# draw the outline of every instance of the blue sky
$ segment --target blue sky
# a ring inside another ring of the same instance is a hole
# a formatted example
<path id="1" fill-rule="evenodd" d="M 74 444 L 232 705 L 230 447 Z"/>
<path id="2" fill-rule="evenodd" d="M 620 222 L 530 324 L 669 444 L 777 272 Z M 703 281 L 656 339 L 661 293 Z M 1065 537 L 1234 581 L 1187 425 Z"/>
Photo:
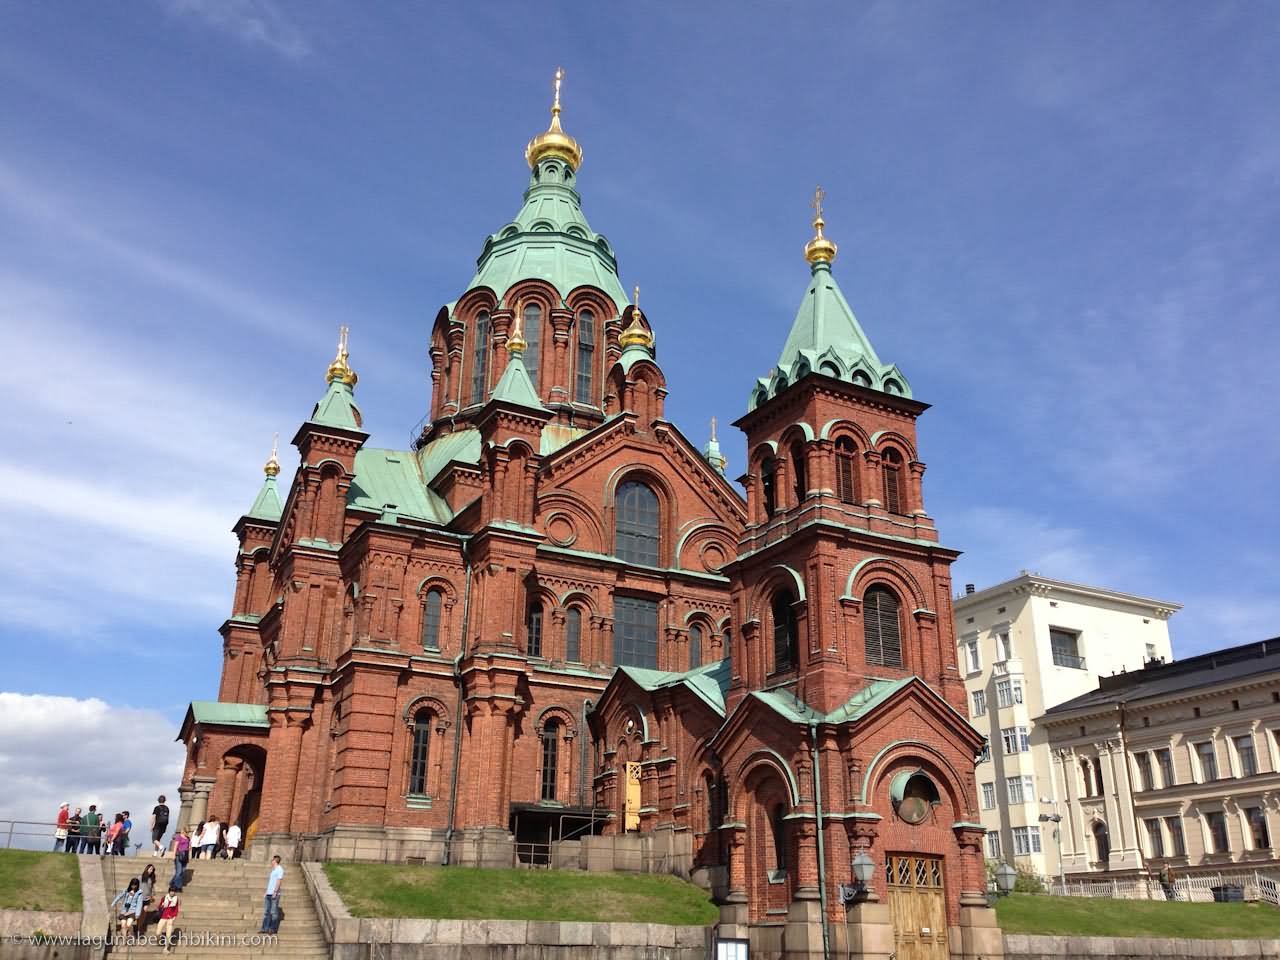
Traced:
<path id="1" fill-rule="evenodd" d="M 216 696 L 221 622 L 231 609 L 233 522 L 253 501 L 273 431 L 288 439 L 320 394 L 339 324 L 350 324 L 359 398 L 376 445 L 401 446 L 428 406 L 427 332 L 437 309 L 463 290 L 485 237 L 515 214 L 527 179 L 523 143 L 546 125 L 551 71 L 564 64 L 564 124 L 586 151 L 579 184 L 588 218 L 617 248 L 625 288 L 640 283 L 669 383 L 668 414 L 699 444 L 712 414 L 725 423 L 742 414 L 752 381 L 772 367 L 807 281 L 808 202 L 816 182 L 826 187 L 828 232 L 841 246 L 835 276 L 883 359 L 899 363 L 930 410 L 920 424 L 927 502 L 946 543 L 964 550 L 954 580 L 988 585 L 1027 569 L 1185 603 L 1170 625 L 1178 655 L 1280 634 L 1275 559 L 1280 277 L 1280 136 L 1273 119 L 1280 92 L 1280 13 L 1270 4 L 718 4 L 390 4 L 237 0 L 141 0 L 127 4 L 0 2 L 0 312 L 9 400 L 0 464 L 0 627 L 7 691 L 91 698 L 150 712 L 169 738 L 188 699 Z M 732 476 L 744 463 L 737 432 L 725 429 Z"/>

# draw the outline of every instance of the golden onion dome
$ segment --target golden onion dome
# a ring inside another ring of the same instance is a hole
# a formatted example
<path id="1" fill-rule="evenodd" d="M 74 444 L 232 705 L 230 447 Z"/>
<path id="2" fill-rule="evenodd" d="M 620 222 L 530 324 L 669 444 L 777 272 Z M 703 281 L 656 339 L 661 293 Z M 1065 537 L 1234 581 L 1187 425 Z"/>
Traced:
<path id="1" fill-rule="evenodd" d="M 341 326 L 340 331 L 340 338 L 336 356 L 329 366 L 326 375 L 326 382 L 332 383 L 336 380 L 340 380 L 346 385 L 354 387 L 358 381 L 358 377 L 348 364 L 348 338 L 349 330 L 348 326 Z"/>
<path id="2" fill-rule="evenodd" d="M 811 203 L 815 210 L 815 218 L 812 223 L 815 230 L 815 236 L 804 246 L 804 255 L 807 262 L 812 265 L 818 263 L 830 263 L 835 259 L 837 252 L 837 245 L 832 241 L 824 236 L 825 221 L 822 215 L 822 202 L 825 196 L 825 191 L 819 186 Z"/>
<path id="3" fill-rule="evenodd" d="M 634 288 L 634 306 L 630 323 L 619 337 L 619 343 L 624 349 L 632 345 L 638 345 L 651 350 L 654 344 L 654 338 L 652 333 L 642 322 L 643 315 L 639 306 L 640 289 L 638 285 Z"/>
<path id="4" fill-rule="evenodd" d="M 525 155 L 530 167 L 535 168 L 544 157 L 556 157 L 565 161 L 576 170 L 582 165 L 582 151 L 576 140 L 563 131 L 560 120 L 560 86 L 564 73 L 562 69 L 558 68 L 555 75 L 553 104 L 551 110 L 551 122 L 548 130 L 534 137 L 527 145 Z"/>
<path id="5" fill-rule="evenodd" d="M 272 478 L 277 476 L 280 472 L 281 468 L 278 458 L 278 433 L 273 438 L 273 445 L 270 457 L 264 465 L 264 474 L 268 477 Z"/>

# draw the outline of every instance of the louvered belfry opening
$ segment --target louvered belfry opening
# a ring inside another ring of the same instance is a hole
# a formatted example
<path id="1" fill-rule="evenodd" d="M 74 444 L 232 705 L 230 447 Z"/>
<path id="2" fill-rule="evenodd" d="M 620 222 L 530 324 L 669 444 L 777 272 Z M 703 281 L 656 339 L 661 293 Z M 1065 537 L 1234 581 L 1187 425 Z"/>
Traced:
<path id="1" fill-rule="evenodd" d="M 866 658 L 868 664 L 900 667 L 902 663 L 900 605 L 896 596 L 884 587 L 873 587 L 867 591 L 863 603 L 863 615 L 865 636 Z"/>

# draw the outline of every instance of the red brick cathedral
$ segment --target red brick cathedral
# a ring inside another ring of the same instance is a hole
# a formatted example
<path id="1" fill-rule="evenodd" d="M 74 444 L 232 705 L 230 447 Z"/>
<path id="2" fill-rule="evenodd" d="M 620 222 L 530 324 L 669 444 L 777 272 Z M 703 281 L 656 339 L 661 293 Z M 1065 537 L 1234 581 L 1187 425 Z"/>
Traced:
<path id="1" fill-rule="evenodd" d="M 486 239 L 470 284 L 438 312 L 430 333 L 432 395 L 427 423 L 409 450 L 368 447 L 344 330 L 322 397 L 292 439 L 302 460 L 281 501 L 274 452 L 259 496 L 234 528 L 239 544 L 234 612 L 222 627 L 224 659 L 218 701 L 192 703 L 184 724 L 183 822 L 215 817 L 247 828 L 251 853 L 506 864 L 556 841 L 603 835 L 583 846 L 651 842 L 687 860 L 723 905 L 723 926 L 768 952 L 814 953 L 822 943 L 871 953 L 882 933 L 921 956 L 975 952 L 961 933 L 982 924 L 985 879 L 972 768 L 984 741 L 967 722 L 950 606 L 951 550 L 942 546 L 924 506 L 915 420 L 924 410 L 898 366 L 881 362 L 832 275 L 837 246 L 824 236 L 820 193 L 800 307 L 772 370 L 750 385 L 748 411 L 735 423 L 747 436 L 746 498 L 726 477 L 715 434 L 700 451 L 663 413 L 668 384 L 657 359 L 655 321 L 624 293 L 612 244 L 586 222 L 577 185 L 582 150 L 561 128 L 558 90 L 550 127 L 526 147 L 531 176 L 518 214 Z M 851 908 L 840 901 L 861 852 L 876 866 Z"/>

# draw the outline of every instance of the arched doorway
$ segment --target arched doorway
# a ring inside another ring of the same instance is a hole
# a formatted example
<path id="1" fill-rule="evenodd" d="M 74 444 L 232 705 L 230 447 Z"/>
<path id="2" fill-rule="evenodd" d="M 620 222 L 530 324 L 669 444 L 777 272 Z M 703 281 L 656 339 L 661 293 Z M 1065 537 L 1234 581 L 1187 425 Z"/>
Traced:
<path id="1" fill-rule="evenodd" d="M 232 748 L 223 755 L 223 765 L 235 770 L 227 818 L 227 824 L 235 823 L 241 827 L 243 849 L 247 849 L 255 834 L 261 803 L 261 792 L 265 777 L 266 753 L 264 748 L 255 744 L 243 744 Z"/>
<path id="2" fill-rule="evenodd" d="M 766 919 L 770 911 L 786 909 L 790 902 L 796 863 L 793 832 L 791 827 L 792 797 L 783 775 L 770 763 L 760 763 L 748 774 L 744 781 L 740 799 L 736 804 L 739 819 L 746 824 L 745 868 L 752 922 L 760 922 Z"/>

